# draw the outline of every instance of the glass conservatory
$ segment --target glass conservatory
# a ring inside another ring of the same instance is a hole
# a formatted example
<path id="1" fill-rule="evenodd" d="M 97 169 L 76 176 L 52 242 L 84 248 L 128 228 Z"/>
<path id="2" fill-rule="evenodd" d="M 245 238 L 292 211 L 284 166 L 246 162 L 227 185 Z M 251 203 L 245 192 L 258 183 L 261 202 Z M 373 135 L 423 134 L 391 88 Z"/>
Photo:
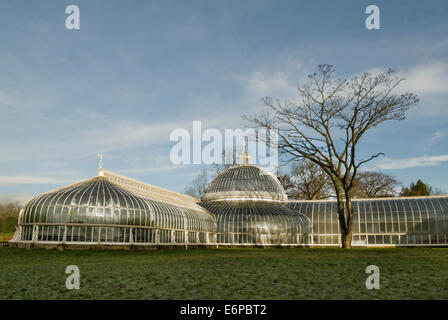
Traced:
<path id="1" fill-rule="evenodd" d="M 448 246 L 448 196 L 435 196 L 432 197 L 396 198 L 353 200 L 354 216 L 354 223 L 353 246 L 417 246 L 421 245 L 428 246 Z M 307 216 L 312 222 L 312 230 L 310 245 L 321 246 L 339 246 L 340 242 L 339 226 L 336 201 L 290 201 L 287 206 Z"/>
<path id="2" fill-rule="evenodd" d="M 29 201 L 20 212 L 18 228 L 9 246 L 26 247 L 57 247 L 61 245 L 77 248 L 104 246 L 122 248 L 136 247 L 174 246 L 341 246 L 336 201 L 288 201 L 285 191 L 276 177 L 260 167 L 244 164 L 224 170 L 211 181 L 201 200 L 138 181 L 101 169 L 98 176 L 37 196 Z M 352 246 L 448 246 L 448 196 L 433 197 L 366 199 L 352 200 L 355 213 Z"/>
<path id="3" fill-rule="evenodd" d="M 13 241 L 50 244 L 69 243 L 83 244 L 142 245 L 146 244 L 169 245 L 183 245 L 187 244 L 206 245 L 215 242 L 216 220 L 211 214 L 195 203 L 195 199 L 123 177 L 103 170 L 99 176 L 63 188 L 40 195 L 31 200 L 22 210 L 19 219 L 19 228 L 16 233 Z"/>
<path id="4" fill-rule="evenodd" d="M 262 168 L 246 165 L 242 165 L 225 170 L 212 180 L 200 204 L 216 217 L 217 225 L 217 243 L 228 245 L 282 245 L 291 246 L 307 244 L 311 230 L 311 221 L 305 216 L 286 207 L 286 194 L 277 178 Z"/>

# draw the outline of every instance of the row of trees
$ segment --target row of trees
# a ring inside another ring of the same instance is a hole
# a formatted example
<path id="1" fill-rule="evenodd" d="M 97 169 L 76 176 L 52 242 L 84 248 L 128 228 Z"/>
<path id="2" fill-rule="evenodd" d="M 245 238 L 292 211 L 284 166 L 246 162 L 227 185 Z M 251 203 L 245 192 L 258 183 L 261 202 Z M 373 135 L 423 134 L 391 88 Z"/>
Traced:
<path id="1" fill-rule="evenodd" d="M 315 200 L 333 198 L 335 195 L 330 180 L 323 170 L 316 164 L 308 160 L 304 160 L 297 163 L 293 164 L 290 173 L 282 174 L 278 176 L 279 180 L 282 184 L 290 199 L 298 199 Z M 401 187 L 401 183 L 394 177 L 385 173 L 374 171 L 363 171 L 358 173 L 351 191 L 352 198 L 378 198 L 404 196 L 404 197 L 415 196 L 439 195 L 444 193 L 442 191 L 435 189 L 419 180 L 408 187 Z"/>
<path id="2" fill-rule="evenodd" d="M 280 182 L 288 195 L 288 199 L 317 200 L 334 198 L 335 196 L 330 179 L 320 167 L 307 159 L 299 162 L 294 163 L 291 167 L 290 173 L 284 173 L 277 176 Z M 352 191 L 352 198 L 369 198 L 406 197 L 437 195 L 443 195 L 442 190 L 434 189 L 428 184 L 419 179 L 416 183 L 412 182 L 409 187 L 402 187 L 400 182 L 394 177 L 388 174 L 376 171 L 363 171 L 358 173 Z M 185 194 L 200 199 L 204 195 L 211 178 L 206 168 L 203 168 L 199 174 L 195 177 L 185 190 Z M 219 174 L 223 170 L 236 165 L 236 163 L 226 165 L 226 167 L 219 166 L 215 166 L 216 174 Z"/>
<path id="3" fill-rule="evenodd" d="M 286 173 L 279 176 L 280 181 L 291 199 L 305 199 L 312 200 L 325 199 L 335 197 L 335 193 L 333 190 L 331 180 L 327 175 L 318 165 L 308 160 L 304 160 L 292 166 L 291 174 Z M 364 171 L 366 172 L 360 172 L 354 181 L 354 185 L 351 191 L 352 198 L 367 198 L 390 197 L 397 196 L 399 192 L 398 188 L 399 182 L 392 176 L 379 172 Z"/>

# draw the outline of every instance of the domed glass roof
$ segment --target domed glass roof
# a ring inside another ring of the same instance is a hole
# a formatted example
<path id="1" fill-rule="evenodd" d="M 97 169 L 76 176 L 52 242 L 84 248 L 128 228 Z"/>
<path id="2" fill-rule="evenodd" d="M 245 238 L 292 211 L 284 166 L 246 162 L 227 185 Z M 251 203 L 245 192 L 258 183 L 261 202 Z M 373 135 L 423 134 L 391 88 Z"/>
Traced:
<path id="1" fill-rule="evenodd" d="M 19 223 L 23 231 L 19 236 L 21 240 L 32 240 L 33 235 L 37 234 L 37 241 L 62 241 L 63 233 L 68 242 L 90 242 L 121 243 L 130 241 L 130 233 L 134 232 L 132 241 L 148 243 L 156 242 L 165 243 L 185 243 L 186 233 L 192 243 L 204 243 L 208 241 L 205 237 L 206 233 L 216 231 L 216 220 L 212 215 L 197 204 L 192 202 L 184 201 L 184 205 L 151 198 L 143 196 L 143 192 L 133 192 L 134 185 L 123 186 L 111 181 L 106 176 L 98 176 L 78 183 L 45 193 L 34 198 L 25 205 L 19 217 Z M 38 233 L 34 229 L 39 226 Z"/>
<path id="2" fill-rule="evenodd" d="M 220 173 L 212 180 L 207 189 L 205 194 L 202 199 L 203 201 L 222 200 L 266 200 L 270 201 L 274 200 L 279 201 L 283 201 L 287 200 L 287 196 L 282 186 L 276 177 L 266 170 L 256 166 L 248 165 L 241 165 L 239 166 L 230 168 Z"/>
<path id="3" fill-rule="evenodd" d="M 216 216 L 217 224 L 217 242 L 222 244 L 237 245 L 249 245 L 253 244 L 266 245 L 293 244 L 306 244 L 308 240 L 307 236 L 311 231 L 311 223 L 309 218 L 299 213 L 292 210 L 285 205 L 281 203 L 270 201 L 258 201 L 244 200 L 242 201 L 212 201 L 202 202 L 201 205 Z"/>
<path id="4" fill-rule="evenodd" d="M 96 177 L 70 186 L 43 194 L 34 198 L 25 206 L 22 218 L 22 223 L 83 223 L 149 226 L 165 228 L 190 229 L 201 231 L 213 231 L 214 218 L 199 206 L 195 208 L 183 207 L 139 196 L 111 182 L 103 177 Z M 186 226 L 187 222 L 191 225 Z"/>

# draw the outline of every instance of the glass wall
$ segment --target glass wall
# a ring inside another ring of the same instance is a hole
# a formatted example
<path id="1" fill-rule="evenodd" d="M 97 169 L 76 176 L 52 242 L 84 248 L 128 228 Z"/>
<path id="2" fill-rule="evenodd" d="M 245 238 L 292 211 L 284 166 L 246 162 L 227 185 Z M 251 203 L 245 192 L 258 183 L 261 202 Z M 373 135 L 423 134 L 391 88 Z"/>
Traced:
<path id="1" fill-rule="evenodd" d="M 353 200 L 354 218 L 354 228 L 353 245 L 398 245 L 402 246 L 411 245 L 448 245 L 448 196 L 435 197 L 396 198 L 386 199 Z M 287 206 L 309 217 L 312 223 L 312 245 L 339 245 L 339 223 L 338 219 L 336 201 L 290 201 Z"/>
<path id="2" fill-rule="evenodd" d="M 217 243 L 231 245 L 303 245 L 308 243 L 310 228 L 310 220 L 305 216 L 297 213 L 280 203 L 273 202 L 253 201 L 212 201 L 208 202 L 202 202 L 201 205 L 215 215 L 217 223 Z"/>

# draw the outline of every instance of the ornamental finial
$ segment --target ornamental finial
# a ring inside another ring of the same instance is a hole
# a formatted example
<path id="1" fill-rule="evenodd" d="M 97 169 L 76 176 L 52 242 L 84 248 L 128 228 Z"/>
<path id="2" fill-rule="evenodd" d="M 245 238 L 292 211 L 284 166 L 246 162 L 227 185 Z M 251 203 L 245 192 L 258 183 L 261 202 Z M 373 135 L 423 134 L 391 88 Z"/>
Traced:
<path id="1" fill-rule="evenodd" d="M 239 157 L 240 157 L 240 163 L 245 164 L 243 165 L 248 165 L 250 161 L 251 157 L 249 155 L 247 151 L 246 153 L 246 145 L 245 138 L 242 143 L 242 151 Z"/>
<path id="2" fill-rule="evenodd" d="M 98 176 L 104 176 L 103 167 L 103 153 L 102 150 L 99 154 L 99 167 Z"/>

